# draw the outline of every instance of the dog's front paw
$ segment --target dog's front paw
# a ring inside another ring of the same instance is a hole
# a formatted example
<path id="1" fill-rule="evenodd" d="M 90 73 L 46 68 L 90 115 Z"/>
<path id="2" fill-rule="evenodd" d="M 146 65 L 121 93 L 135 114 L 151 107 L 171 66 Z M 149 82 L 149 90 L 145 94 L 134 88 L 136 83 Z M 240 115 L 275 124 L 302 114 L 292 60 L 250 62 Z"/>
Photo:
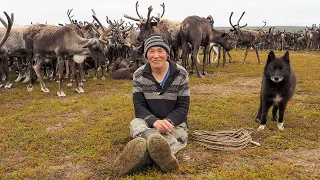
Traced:
<path id="1" fill-rule="evenodd" d="M 260 125 L 257 129 L 257 131 L 261 131 L 265 129 L 266 125 Z"/>
<path id="2" fill-rule="evenodd" d="M 284 131 L 284 124 L 282 123 L 278 123 L 277 125 L 278 129 L 282 131 L 283 129 Z"/>

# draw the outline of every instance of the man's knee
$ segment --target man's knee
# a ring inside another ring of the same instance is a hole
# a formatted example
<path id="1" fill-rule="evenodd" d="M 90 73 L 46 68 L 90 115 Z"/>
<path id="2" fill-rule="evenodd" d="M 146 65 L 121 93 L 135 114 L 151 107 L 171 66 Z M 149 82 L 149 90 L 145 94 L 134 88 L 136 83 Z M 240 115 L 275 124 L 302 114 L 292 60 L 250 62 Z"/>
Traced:
<path id="1" fill-rule="evenodd" d="M 146 131 L 146 130 L 150 129 L 148 125 L 145 121 L 145 120 L 138 118 L 133 119 L 130 123 L 130 133 L 133 138 L 140 137 L 141 137 L 142 132 Z"/>

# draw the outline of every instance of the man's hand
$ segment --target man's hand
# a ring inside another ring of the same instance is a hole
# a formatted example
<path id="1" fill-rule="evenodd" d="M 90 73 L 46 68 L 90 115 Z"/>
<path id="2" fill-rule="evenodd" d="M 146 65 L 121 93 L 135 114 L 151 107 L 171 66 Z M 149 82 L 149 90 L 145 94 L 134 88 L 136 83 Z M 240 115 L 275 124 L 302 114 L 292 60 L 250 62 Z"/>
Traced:
<path id="1" fill-rule="evenodd" d="M 164 119 L 162 120 L 158 120 L 154 122 L 153 127 L 159 131 L 161 133 L 163 133 L 172 132 L 174 127 L 168 120 Z"/>

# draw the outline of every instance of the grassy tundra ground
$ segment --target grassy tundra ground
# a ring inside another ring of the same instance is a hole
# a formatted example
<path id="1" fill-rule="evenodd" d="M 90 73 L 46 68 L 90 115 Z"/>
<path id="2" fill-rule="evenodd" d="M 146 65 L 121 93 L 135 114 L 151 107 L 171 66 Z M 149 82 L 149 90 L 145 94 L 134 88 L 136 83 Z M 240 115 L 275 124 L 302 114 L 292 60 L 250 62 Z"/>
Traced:
<path id="1" fill-rule="evenodd" d="M 277 131 L 276 122 L 272 121 L 269 113 L 266 130 L 259 132 L 255 131 L 258 126 L 254 121 L 259 105 L 259 96 L 262 73 L 268 52 L 261 52 L 262 65 L 258 65 L 254 51 L 248 53 L 247 64 L 241 64 L 245 52 L 238 50 L 231 53 L 235 62 L 223 68 L 216 68 L 214 63 L 207 67 L 208 75 L 204 78 L 200 79 L 190 74 L 191 100 L 189 119 L 190 134 L 193 130 L 207 130 L 211 131 L 244 128 L 251 132 L 254 140 L 261 143 L 261 147 L 245 149 L 233 152 L 215 151 L 201 147 L 191 140 L 186 148 L 177 153 L 177 157 L 181 165 L 178 171 L 173 173 L 162 173 L 155 165 L 143 171 L 123 178 L 134 179 L 285 179 L 320 179 L 320 174 L 320 104 L 320 97 L 319 93 L 320 85 L 320 54 L 297 52 L 290 52 L 291 64 L 297 75 L 297 86 L 295 95 L 289 103 L 285 116 L 285 131 Z M 65 87 L 66 98 L 57 98 L 56 93 L 59 84 L 52 82 L 46 83 L 51 92 L 47 94 L 41 92 L 39 83 L 35 85 L 33 92 L 27 92 L 26 84 L 16 83 L 11 90 L 0 89 L 0 179 L 95 179 L 118 178 L 110 175 L 110 167 L 127 142 L 131 140 L 129 133 L 129 123 L 134 116 L 131 92 L 132 88 L 132 82 L 123 80 L 113 80 L 108 77 L 106 81 L 87 79 L 85 86 L 85 94 L 78 95 L 73 89 Z M 285 52 L 277 52 L 275 56 L 282 56 Z M 186 156 L 190 156 L 190 160 L 184 160 Z"/>

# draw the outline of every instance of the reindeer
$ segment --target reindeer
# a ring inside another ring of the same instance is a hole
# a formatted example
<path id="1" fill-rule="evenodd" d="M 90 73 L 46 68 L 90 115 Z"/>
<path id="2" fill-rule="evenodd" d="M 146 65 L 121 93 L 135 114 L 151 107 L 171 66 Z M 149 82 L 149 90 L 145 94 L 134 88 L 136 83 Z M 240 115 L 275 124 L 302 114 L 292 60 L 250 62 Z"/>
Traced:
<path id="1" fill-rule="evenodd" d="M 173 60 L 177 62 L 179 56 L 178 52 L 180 45 L 179 30 L 181 22 L 176 22 L 170 21 L 166 19 L 161 20 L 165 12 L 165 5 L 163 2 L 161 5 L 163 10 L 162 14 L 158 13 L 157 17 L 151 16 L 151 13 L 153 9 L 152 6 L 149 6 L 147 15 L 147 19 L 143 18 L 143 16 L 139 14 L 138 9 L 138 0 L 136 3 L 136 12 L 139 18 L 135 18 L 124 13 L 124 17 L 138 22 L 139 23 L 137 23 L 140 29 L 140 31 L 137 39 L 138 45 L 141 45 L 146 38 L 151 34 L 156 33 L 158 33 L 162 35 L 167 39 L 171 49 L 171 51 L 173 54 Z"/>
<path id="2" fill-rule="evenodd" d="M 69 60 L 73 76 L 75 75 L 75 62 L 82 63 L 86 57 L 90 56 L 98 61 L 102 60 L 106 60 L 106 56 L 103 52 L 103 48 L 100 42 L 97 38 L 86 39 L 81 37 L 71 28 L 67 26 L 62 26 L 36 25 L 30 25 L 25 31 L 23 35 L 26 44 L 26 48 L 28 53 L 28 59 L 31 67 L 35 59 L 36 63 L 33 67 L 39 80 L 41 87 L 42 92 L 49 92 L 49 89 L 46 88 L 40 73 L 41 61 L 39 61 L 39 57 L 50 57 L 54 56 L 58 59 L 59 81 L 59 89 L 57 92 L 58 97 L 62 97 L 66 96 L 62 89 L 62 83 L 64 64 L 64 60 Z M 78 93 L 82 93 L 85 91 L 80 86 L 77 77 L 76 80 L 76 90 Z M 30 92 L 33 88 L 32 78 L 30 78 L 28 89 Z M 32 73 L 30 66 L 30 76 Z"/>
<path id="3" fill-rule="evenodd" d="M 93 38 L 99 38 L 100 41 L 103 45 L 104 49 L 104 53 L 107 54 L 109 49 L 109 40 L 110 32 L 113 28 L 113 26 L 111 26 L 107 29 L 102 25 L 96 16 L 96 13 L 94 9 L 90 9 L 93 13 L 92 18 L 93 16 L 93 20 L 91 23 L 86 21 L 82 22 L 78 22 L 77 20 L 72 19 L 74 15 L 70 15 L 73 9 L 69 10 L 68 8 L 67 15 L 69 19 L 70 23 L 70 24 L 65 25 L 68 26 L 75 30 L 80 37 L 88 39 Z M 102 66 L 102 65 L 106 65 L 105 61 L 101 62 L 98 62 L 91 57 L 87 57 L 84 62 L 80 64 L 80 68 L 81 80 L 84 81 L 83 69 L 85 68 L 84 63 L 88 61 L 92 61 L 94 64 L 94 72 L 93 79 L 96 80 L 97 78 L 97 74 L 98 64 Z M 102 69 L 101 72 L 102 75 L 101 79 L 105 81 L 105 76 L 104 69 Z M 96 20 L 99 25 L 99 29 L 96 27 L 98 26 L 95 22 Z M 86 68 L 85 71 L 87 72 Z"/>
<path id="4" fill-rule="evenodd" d="M 112 69 L 111 75 L 113 79 L 123 79 L 132 80 L 133 78 L 133 74 L 139 67 L 139 62 L 142 60 L 137 58 L 134 59 L 130 58 L 122 59 L 120 56 L 114 63 Z M 128 62 L 129 61 L 131 61 L 127 65 L 126 67 L 120 68 L 118 67 L 122 66 Z M 133 65 L 130 64 L 133 63 Z"/>
<path id="5" fill-rule="evenodd" d="M 225 50 L 229 51 L 231 47 L 231 41 L 230 37 L 227 33 L 223 32 L 213 29 L 208 20 L 204 18 L 197 16 L 189 16 L 185 18 L 181 24 L 180 31 L 182 50 L 182 62 L 185 69 L 186 67 L 188 47 L 189 42 L 192 46 L 192 72 L 194 64 L 196 67 L 198 77 L 202 77 L 206 74 L 205 70 L 206 60 L 208 54 L 209 48 L 210 43 L 213 42 L 221 45 Z M 200 72 L 198 67 L 197 56 L 200 46 L 205 46 L 204 51 L 202 75 Z"/>
<path id="6" fill-rule="evenodd" d="M 233 13 L 232 11 L 231 14 L 229 18 L 229 22 L 232 27 L 233 27 L 232 31 L 234 32 L 237 37 L 237 43 L 246 47 L 245 57 L 244 58 L 243 63 L 245 63 L 245 62 L 249 47 L 253 47 L 255 49 L 258 60 L 258 63 L 261 64 L 260 57 L 259 59 L 258 45 L 262 42 L 266 41 L 268 38 L 269 34 L 270 33 L 266 34 L 264 32 L 252 30 L 241 30 L 241 28 L 243 28 L 247 26 L 247 24 L 240 26 L 239 23 L 245 13 L 246 12 L 243 12 L 236 25 L 233 25 L 231 20 Z M 270 28 L 269 31 L 271 30 Z"/>
<path id="7" fill-rule="evenodd" d="M 10 17 L 5 11 L 4 13 L 7 19 L 8 23 L 6 23 L 1 17 L 0 20 L 6 29 L 4 33 L 0 31 L 0 36 L 2 36 L 0 42 L 0 56 L 1 54 L 0 61 L 0 87 L 11 88 L 12 84 L 12 83 L 9 82 L 9 78 L 8 61 L 8 46 L 6 42 L 9 38 L 11 29 L 12 29 L 14 19 L 14 15 L 12 12 L 11 17 L 10 19 Z M 3 72 L 6 75 L 4 82 L 6 83 L 2 84 L 2 80 Z"/>

